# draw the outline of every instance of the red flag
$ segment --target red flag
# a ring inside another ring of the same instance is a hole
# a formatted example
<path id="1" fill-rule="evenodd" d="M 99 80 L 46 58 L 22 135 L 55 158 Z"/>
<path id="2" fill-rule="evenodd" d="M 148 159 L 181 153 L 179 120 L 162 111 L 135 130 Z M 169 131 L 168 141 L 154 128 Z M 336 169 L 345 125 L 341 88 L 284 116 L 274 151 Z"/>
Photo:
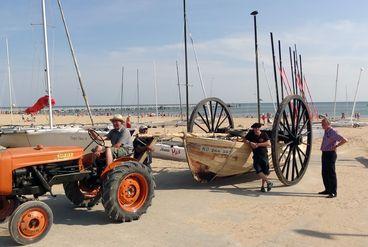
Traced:
<path id="1" fill-rule="evenodd" d="M 26 114 L 35 114 L 37 113 L 44 108 L 48 106 L 49 106 L 49 96 L 47 95 L 44 96 L 38 99 L 36 103 L 32 106 L 27 108 L 25 111 Z M 51 98 L 51 102 L 52 106 L 54 106 L 56 102 L 53 98 Z"/>

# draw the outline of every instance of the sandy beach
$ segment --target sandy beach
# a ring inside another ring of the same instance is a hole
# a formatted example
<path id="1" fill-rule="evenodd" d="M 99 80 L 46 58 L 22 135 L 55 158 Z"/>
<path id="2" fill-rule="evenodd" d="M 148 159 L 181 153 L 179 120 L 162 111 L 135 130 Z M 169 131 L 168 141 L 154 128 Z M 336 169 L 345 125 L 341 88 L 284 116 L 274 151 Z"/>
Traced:
<path id="1" fill-rule="evenodd" d="M 166 160 L 154 159 L 153 168 L 157 186 L 152 206 L 140 220 L 131 223 L 117 224 L 111 223 L 104 214 L 102 204 L 98 205 L 91 210 L 74 208 L 65 197 L 61 186 L 54 187 L 54 191 L 58 196 L 54 198 L 47 196 L 42 198 L 54 211 L 54 225 L 46 238 L 33 246 L 94 246 L 103 244 L 111 246 L 121 246 L 127 243 L 132 246 L 368 246 L 368 194 L 366 194 L 368 169 L 367 127 L 336 129 L 350 141 L 338 150 L 337 172 L 338 178 L 338 198 L 328 199 L 316 194 L 323 189 L 321 174 L 320 149 L 321 137 L 314 138 L 312 157 L 307 171 L 301 182 L 295 186 L 285 187 L 278 181 L 274 171 L 270 174 L 276 186 L 270 193 L 259 193 L 259 184 L 254 173 L 250 173 L 229 178 L 216 180 L 208 184 L 199 184 L 194 181 L 186 163 Z M 14 246 L 5 223 L 0 225 L 0 246 Z M 151 133 L 184 131 L 185 126 L 150 129 Z M 235 118 L 235 127 L 248 127 L 255 119 Z M 55 117 L 56 123 L 73 122 L 74 116 Z M 9 116 L 1 115 L 0 125 L 10 124 Z M 109 116 L 95 118 L 100 122 L 108 122 Z M 79 117 L 78 122 L 88 123 L 88 117 Z M 45 117 L 40 116 L 36 118 L 37 123 L 45 121 Z M 174 119 L 167 117 L 159 119 L 166 123 Z M 154 118 L 145 118 L 143 122 L 154 121 Z M 16 116 L 14 122 L 20 120 L 20 116 Z"/>

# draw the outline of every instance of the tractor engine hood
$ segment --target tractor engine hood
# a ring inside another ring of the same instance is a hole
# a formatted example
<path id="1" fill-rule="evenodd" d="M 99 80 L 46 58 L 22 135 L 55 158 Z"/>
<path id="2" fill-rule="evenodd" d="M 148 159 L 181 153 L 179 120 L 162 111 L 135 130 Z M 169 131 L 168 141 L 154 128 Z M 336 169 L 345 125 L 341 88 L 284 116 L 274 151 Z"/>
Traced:
<path id="1" fill-rule="evenodd" d="M 83 148 L 75 146 L 56 146 L 48 147 L 38 146 L 36 147 L 10 148 L 5 150 L 0 153 L 1 157 L 1 160 L 6 159 L 4 160 L 10 159 L 12 164 L 12 170 L 32 165 L 36 165 L 52 163 L 58 162 L 78 159 L 83 156 Z"/>

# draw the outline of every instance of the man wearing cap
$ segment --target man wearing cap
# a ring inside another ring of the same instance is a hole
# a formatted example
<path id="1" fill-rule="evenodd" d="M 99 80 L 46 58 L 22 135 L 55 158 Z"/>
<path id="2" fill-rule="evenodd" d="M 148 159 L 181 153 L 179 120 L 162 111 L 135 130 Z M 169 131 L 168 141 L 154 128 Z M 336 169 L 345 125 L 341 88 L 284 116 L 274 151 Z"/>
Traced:
<path id="1" fill-rule="evenodd" d="M 133 142 L 134 152 L 134 158 L 138 160 L 139 160 L 146 151 L 148 152 L 147 158 L 142 162 L 151 169 L 150 163 L 151 165 L 152 161 L 152 153 L 153 149 L 150 145 L 151 141 L 152 143 L 153 138 L 149 137 L 137 136 Z M 139 127 L 139 134 L 147 134 L 148 130 L 148 126 L 143 125 Z"/>
<path id="2" fill-rule="evenodd" d="M 347 142 L 347 139 L 338 134 L 331 126 L 330 122 L 327 118 L 323 118 L 321 122 L 322 127 L 324 130 L 324 134 L 321 146 L 322 156 L 322 173 L 323 183 L 326 190 L 319 192 L 319 194 L 328 195 L 327 198 L 333 198 L 337 196 L 337 179 L 335 169 L 335 165 L 337 157 L 336 149 Z"/>
<path id="3" fill-rule="evenodd" d="M 268 136 L 265 132 L 261 132 L 260 128 L 263 126 L 259 123 L 255 123 L 250 127 L 252 128 L 245 137 L 245 142 L 251 146 L 253 153 L 253 166 L 257 174 L 262 181 L 261 190 L 262 192 L 266 192 L 264 185 L 267 184 L 267 191 L 270 191 L 273 185 L 273 183 L 267 178 L 270 173 L 269 171 L 268 152 L 267 147 L 271 146 L 270 140 Z"/>
<path id="4" fill-rule="evenodd" d="M 106 140 L 110 140 L 112 147 L 106 147 L 106 165 L 110 164 L 113 160 L 123 156 L 125 156 L 131 153 L 133 149 L 132 138 L 129 130 L 124 127 L 124 120 L 121 114 L 116 114 L 110 120 L 113 125 L 113 129 L 109 131 L 109 133 L 103 138 Z M 97 146 L 94 152 L 98 158 L 103 150 L 101 146 Z"/>

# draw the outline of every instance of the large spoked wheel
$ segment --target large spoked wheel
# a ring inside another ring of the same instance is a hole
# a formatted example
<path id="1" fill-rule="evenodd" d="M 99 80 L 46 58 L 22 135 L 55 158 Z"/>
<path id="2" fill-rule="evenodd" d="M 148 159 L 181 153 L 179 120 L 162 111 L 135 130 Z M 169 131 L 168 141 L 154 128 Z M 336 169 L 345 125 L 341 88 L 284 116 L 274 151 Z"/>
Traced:
<path id="1" fill-rule="evenodd" d="M 10 219 L 9 224 L 9 231 L 11 236 L 14 241 L 20 244 L 24 245 L 33 243 L 37 242 L 46 236 L 51 227 L 53 223 L 53 215 L 51 210 L 48 205 L 42 202 L 38 201 L 29 201 L 22 204 L 15 210 Z"/>
<path id="2" fill-rule="evenodd" d="M 204 99 L 197 104 L 192 113 L 190 118 L 189 127 L 189 132 L 194 132 L 217 133 L 224 133 L 226 130 L 234 128 L 234 122 L 229 109 L 223 101 L 214 97 Z"/>
<path id="3" fill-rule="evenodd" d="M 155 185 L 153 177 L 147 166 L 137 162 L 125 162 L 111 170 L 103 182 L 103 191 L 102 202 L 106 213 L 108 214 L 109 218 L 117 222 L 127 222 L 139 219 L 140 216 L 146 212 L 151 203 L 152 199 L 154 196 L 154 189 Z"/>
<path id="4" fill-rule="evenodd" d="M 272 160 L 275 171 L 280 181 L 286 185 L 293 185 L 299 182 L 305 174 L 310 159 L 312 144 L 312 123 L 308 105 L 299 95 L 290 95 L 283 100 L 279 107 L 274 120 L 272 132 L 273 139 L 272 146 Z"/>

